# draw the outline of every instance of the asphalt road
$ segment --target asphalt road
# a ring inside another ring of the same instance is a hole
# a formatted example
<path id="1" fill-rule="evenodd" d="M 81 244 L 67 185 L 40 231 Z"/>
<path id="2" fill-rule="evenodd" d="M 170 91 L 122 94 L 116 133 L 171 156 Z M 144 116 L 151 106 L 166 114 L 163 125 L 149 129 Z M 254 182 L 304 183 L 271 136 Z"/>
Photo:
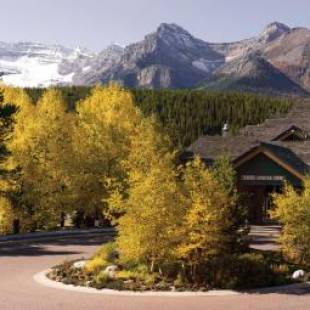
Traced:
<path id="1" fill-rule="evenodd" d="M 45 241 L 4 245 L 0 245 L 0 310 L 60 310 L 90 310 L 95 309 L 114 310 L 119 309 L 138 310 L 142 309 L 151 310 L 181 310 L 185 309 L 198 310 L 242 310 L 246 309 L 257 310 L 310 310 L 310 288 L 306 285 L 301 289 L 290 289 L 285 291 L 271 290 L 264 292 L 253 292 L 236 296 L 206 297 L 140 297 L 109 296 L 97 294 L 84 294 L 42 286 L 33 280 L 33 275 L 67 259 L 89 257 L 102 242 L 106 241 L 106 236 L 86 237 L 76 237 L 59 239 L 55 241 Z"/>

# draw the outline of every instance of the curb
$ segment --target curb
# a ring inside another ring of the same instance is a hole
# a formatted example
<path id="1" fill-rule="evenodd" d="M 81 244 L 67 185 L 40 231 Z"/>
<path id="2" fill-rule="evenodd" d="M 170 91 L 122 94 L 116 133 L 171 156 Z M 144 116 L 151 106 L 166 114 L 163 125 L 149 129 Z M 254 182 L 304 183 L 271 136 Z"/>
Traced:
<path id="1" fill-rule="evenodd" d="M 69 285 L 54 281 L 48 278 L 47 275 L 52 269 L 48 269 L 37 273 L 33 276 L 33 280 L 39 284 L 50 288 L 59 289 L 78 293 L 91 294 L 99 294 L 108 296 L 139 297 L 220 297 L 237 296 L 253 294 L 275 294 L 279 293 L 281 294 L 286 293 L 290 294 L 288 290 L 295 289 L 304 289 L 305 287 L 310 288 L 310 282 L 306 282 L 291 284 L 280 286 L 269 287 L 249 290 L 245 291 L 223 290 L 211 290 L 207 292 L 183 292 L 147 291 L 143 292 L 125 291 L 120 291 L 109 289 L 99 289 L 88 287 Z"/>
<path id="2" fill-rule="evenodd" d="M 241 295 L 242 293 L 230 290 L 214 290 L 206 292 L 168 292 L 150 291 L 142 292 L 124 291 L 120 291 L 109 289 L 101 289 L 101 290 L 94 288 L 77 286 L 71 285 L 67 285 L 62 283 L 51 280 L 47 277 L 47 273 L 52 269 L 48 269 L 38 273 L 33 276 L 34 281 L 42 285 L 46 286 L 50 288 L 59 289 L 80 293 L 95 294 L 108 295 L 112 296 L 135 297 L 199 297 L 232 296 Z"/>

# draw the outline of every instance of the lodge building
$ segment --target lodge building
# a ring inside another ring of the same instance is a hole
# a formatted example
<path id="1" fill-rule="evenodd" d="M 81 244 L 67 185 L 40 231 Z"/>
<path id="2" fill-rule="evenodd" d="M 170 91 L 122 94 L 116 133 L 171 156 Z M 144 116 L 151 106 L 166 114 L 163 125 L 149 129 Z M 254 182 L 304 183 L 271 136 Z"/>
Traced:
<path id="1" fill-rule="evenodd" d="M 237 187 L 240 192 L 246 193 L 247 201 L 249 208 L 249 219 L 251 223 L 261 224 L 269 221 L 269 210 L 272 206 L 270 197 L 270 193 L 282 191 L 284 180 L 293 185 L 297 189 L 302 189 L 304 177 L 310 173 L 310 101 L 304 101 L 295 104 L 294 108 L 286 115 L 280 115 L 271 119 L 267 119 L 264 123 L 257 125 L 250 125 L 240 130 L 237 135 L 226 134 L 219 136 L 202 136 L 188 148 L 182 156 L 184 160 L 190 160 L 197 155 L 209 165 L 212 165 L 216 158 L 222 155 L 228 155 L 237 173 Z"/>

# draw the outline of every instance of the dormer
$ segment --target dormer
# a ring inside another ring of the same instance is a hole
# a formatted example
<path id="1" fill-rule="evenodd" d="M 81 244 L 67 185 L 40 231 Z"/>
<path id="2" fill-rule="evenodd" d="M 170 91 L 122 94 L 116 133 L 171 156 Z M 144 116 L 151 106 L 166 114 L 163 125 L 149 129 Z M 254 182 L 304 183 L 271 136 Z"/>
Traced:
<path id="1" fill-rule="evenodd" d="M 304 131 L 298 127 L 294 125 L 288 129 L 283 132 L 272 140 L 273 141 L 280 141 L 287 142 L 285 141 L 295 142 L 293 141 L 297 142 L 309 140 L 309 135 Z"/>

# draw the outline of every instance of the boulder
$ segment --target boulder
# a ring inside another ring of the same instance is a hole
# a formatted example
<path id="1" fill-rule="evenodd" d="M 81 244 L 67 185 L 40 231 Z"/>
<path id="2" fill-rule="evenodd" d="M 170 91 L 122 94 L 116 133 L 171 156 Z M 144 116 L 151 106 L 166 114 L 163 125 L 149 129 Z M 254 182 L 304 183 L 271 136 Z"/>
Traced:
<path id="1" fill-rule="evenodd" d="M 82 261 L 78 261 L 73 263 L 73 267 L 77 269 L 81 269 L 84 268 L 87 262 L 87 260 L 80 260 Z"/>
<path id="2" fill-rule="evenodd" d="M 292 275 L 292 279 L 296 280 L 300 280 L 301 279 L 305 276 L 305 272 L 302 270 L 296 270 Z"/>
<path id="3" fill-rule="evenodd" d="M 116 265 L 109 265 L 111 266 L 107 266 L 104 271 L 110 278 L 114 278 L 116 274 L 116 273 L 119 269 L 120 268 Z"/>

